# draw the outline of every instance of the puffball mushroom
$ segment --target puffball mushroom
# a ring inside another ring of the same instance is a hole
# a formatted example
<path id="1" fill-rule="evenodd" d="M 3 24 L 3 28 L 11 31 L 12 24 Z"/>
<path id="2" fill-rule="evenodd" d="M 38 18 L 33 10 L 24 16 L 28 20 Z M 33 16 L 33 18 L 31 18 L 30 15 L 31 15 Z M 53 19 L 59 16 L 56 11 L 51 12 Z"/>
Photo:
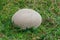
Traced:
<path id="1" fill-rule="evenodd" d="M 22 9 L 18 10 L 12 17 L 12 20 L 14 23 L 15 24 L 21 28 L 22 29 L 31 28 L 35 28 L 39 27 L 40 23 L 41 25 L 42 19 L 42 18 L 40 14 L 34 10 L 32 9 Z"/>

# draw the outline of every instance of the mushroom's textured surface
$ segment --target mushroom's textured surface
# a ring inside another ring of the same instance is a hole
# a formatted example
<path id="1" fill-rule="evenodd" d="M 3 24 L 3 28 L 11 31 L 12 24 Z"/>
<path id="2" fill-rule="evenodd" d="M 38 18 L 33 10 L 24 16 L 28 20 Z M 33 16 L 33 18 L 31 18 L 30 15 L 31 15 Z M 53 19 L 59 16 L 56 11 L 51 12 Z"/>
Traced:
<path id="1" fill-rule="evenodd" d="M 41 15 L 37 12 L 31 9 L 21 9 L 19 10 L 12 16 L 12 20 L 14 23 L 15 24 L 21 28 L 21 29 L 32 28 L 32 27 L 35 28 L 39 27 L 40 23 L 41 25 L 42 20 Z"/>

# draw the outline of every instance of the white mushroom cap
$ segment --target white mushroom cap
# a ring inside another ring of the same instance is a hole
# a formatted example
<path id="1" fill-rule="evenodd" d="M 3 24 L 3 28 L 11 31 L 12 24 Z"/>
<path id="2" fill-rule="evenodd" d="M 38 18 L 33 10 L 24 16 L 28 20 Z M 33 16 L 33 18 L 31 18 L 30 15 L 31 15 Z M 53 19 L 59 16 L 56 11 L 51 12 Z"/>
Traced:
<path id="1" fill-rule="evenodd" d="M 41 25 L 42 19 L 41 15 L 37 12 L 31 9 L 21 9 L 19 10 L 12 16 L 12 20 L 14 23 L 14 24 L 18 25 L 21 29 L 32 28 L 32 27 L 35 28 L 39 27 L 40 23 Z"/>

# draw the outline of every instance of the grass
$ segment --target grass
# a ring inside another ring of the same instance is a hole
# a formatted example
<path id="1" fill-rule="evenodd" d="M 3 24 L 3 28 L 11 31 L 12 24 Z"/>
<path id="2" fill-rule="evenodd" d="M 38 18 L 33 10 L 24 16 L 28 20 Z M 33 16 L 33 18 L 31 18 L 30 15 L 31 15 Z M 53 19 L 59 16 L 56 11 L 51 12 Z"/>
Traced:
<path id="1" fill-rule="evenodd" d="M 60 40 L 60 0 L 0 0 L 0 40 Z M 40 13 L 43 19 L 43 21 L 39 28 L 38 28 L 35 30 L 25 30 L 23 31 L 18 28 L 15 28 L 11 21 L 11 18 L 14 13 L 20 9 L 22 9 L 23 8 L 30 8 L 35 10 Z"/>

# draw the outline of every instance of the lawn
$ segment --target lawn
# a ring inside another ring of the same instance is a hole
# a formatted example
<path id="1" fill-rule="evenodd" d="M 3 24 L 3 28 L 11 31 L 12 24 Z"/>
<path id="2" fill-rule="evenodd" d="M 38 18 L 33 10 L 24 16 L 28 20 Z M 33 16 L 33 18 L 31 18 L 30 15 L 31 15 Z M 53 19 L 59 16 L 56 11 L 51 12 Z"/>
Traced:
<path id="1" fill-rule="evenodd" d="M 60 0 L 0 0 L 0 40 L 60 40 Z M 36 29 L 34 31 L 33 29 L 21 30 L 13 25 L 12 21 L 11 20 L 12 17 L 14 13 L 20 9 L 22 9 L 23 8 L 30 8 L 35 10 L 41 14 L 43 20 L 41 25 L 39 25 L 41 26 Z"/>

